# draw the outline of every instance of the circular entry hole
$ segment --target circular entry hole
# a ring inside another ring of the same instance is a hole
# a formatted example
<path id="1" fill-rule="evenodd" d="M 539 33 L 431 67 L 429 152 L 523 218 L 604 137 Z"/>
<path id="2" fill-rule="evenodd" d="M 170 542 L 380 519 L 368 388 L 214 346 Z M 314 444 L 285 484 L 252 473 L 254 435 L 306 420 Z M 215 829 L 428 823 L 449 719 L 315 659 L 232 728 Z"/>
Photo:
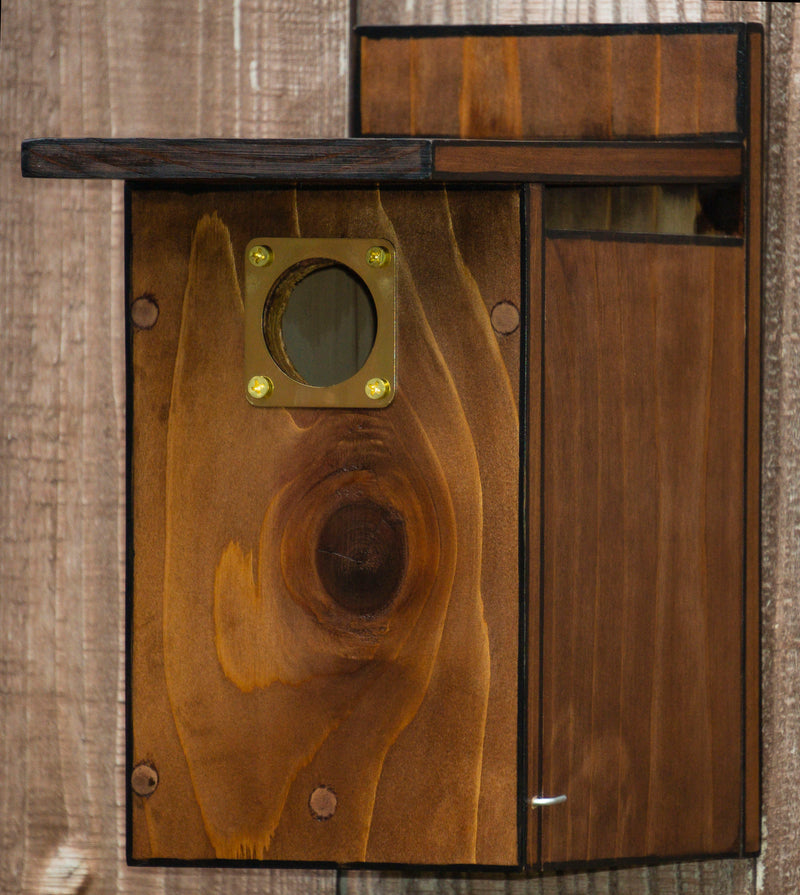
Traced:
<path id="1" fill-rule="evenodd" d="M 276 362 L 286 374 L 301 383 L 319 387 L 328 387 L 349 379 L 363 367 L 374 345 L 377 327 L 377 315 L 374 302 L 365 284 L 351 269 L 329 259 L 308 259 L 289 268 L 274 285 L 265 304 L 263 324 L 267 347 Z"/>

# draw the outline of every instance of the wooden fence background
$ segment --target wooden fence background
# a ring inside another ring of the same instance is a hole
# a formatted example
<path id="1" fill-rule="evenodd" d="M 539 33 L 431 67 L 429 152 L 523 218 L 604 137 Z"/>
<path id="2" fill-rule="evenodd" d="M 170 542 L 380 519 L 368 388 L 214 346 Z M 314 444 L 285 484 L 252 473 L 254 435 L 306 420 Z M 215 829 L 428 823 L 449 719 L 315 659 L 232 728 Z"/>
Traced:
<path id="1" fill-rule="evenodd" d="M 716 895 L 759 892 L 793 895 L 800 890 L 800 843 L 797 802 L 800 795 L 800 148 L 800 9 L 791 4 L 668 0 L 361 0 L 354 13 L 360 23 L 540 23 L 752 20 L 767 28 L 767 212 L 764 310 L 763 615 L 763 850 L 759 860 L 710 862 L 534 879 L 298 870 L 128 868 L 124 859 L 124 484 L 125 404 L 123 321 L 123 199 L 121 183 L 23 181 L 19 173 L 19 141 L 35 136 L 334 137 L 347 134 L 349 0 L 5 0 L 0 21 L 0 893 L 282 893 L 286 895 L 357 895 L 446 892 L 470 895 L 562 893 L 566 895 Z"/>

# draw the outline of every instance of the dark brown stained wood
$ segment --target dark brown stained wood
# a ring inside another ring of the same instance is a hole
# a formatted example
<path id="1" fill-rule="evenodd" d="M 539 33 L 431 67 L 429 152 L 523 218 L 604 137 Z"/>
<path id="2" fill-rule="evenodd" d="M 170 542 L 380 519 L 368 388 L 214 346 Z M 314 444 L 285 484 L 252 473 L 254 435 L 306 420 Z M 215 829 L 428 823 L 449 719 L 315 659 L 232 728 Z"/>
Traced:
<path id="1" fill-rule="evenodd" d="M 360 111 L 363 133 L 381 133 L 390 132 L 396 119 L 406 122 L 402 132 L 413 136 L 411 101 L 411 86 L 414 82 L 411 70 L 411 41 L 403 40 L 387 40 L 384 48 L 385 54 L 381 57 L 366 55 L 362 58 L 361 78 L 367 83 L 380 84 L 383 92 L 383 100 L 374 102 L 368 109 L 362 105 Z"/>
<path id="2" fill-rule="evenodd" d="M 344 178 L 350 181 L 369 180 L 426 180 L 430 170 L 430 147 L 425 141 L 326 140 L 102 139 L 37 139 L 24 141 L 22 148 L 22 170 L 24 177 L 101 178 L 135 180 L 200 180 L 231 179 L 287 181 Z"/>
<path id="3" fill-rule="evenodd" d="M 760 731 L 760 647 L 761 535 L 760 512 L 761 476 L 761 388 L 755 385 L 761 382 L 761 310 L 763 233 L 762 229 L 763 175 L 762 135 L 763 119 L 762 98 L 763 34 L 759 31 L 752 31 L 747 34 L 751 76 L 750 93 L 750 115 L 748 141 L 748 305 L 747 324 L 748 402 L 746 507 L 745 604 L 744 608 L 745 642 L 744 662 L 745 666 L 745 774 L 744 851 L 751 852 L 758 850 L 760 843 L 761 792 Z"/>
<path id="4" fill-rule="evenodd" d="M 632 134 L 656 132 L 659 126 L 659 95 L 652 87 L 659 77 L 660 34 L 631 34 L 617 36 L 609 60 L 611 81 L 614 85 L 611 112 L 611 130 L 616 133 Z M 630 76 L 634 71 L 637 76 Z"/>
<path id="5" fill-rule="evenodd" d="M 737 49 L 739 35 L 719 35 L 716 42 L 700 34 L 691 34 L 672 40 L 663 34 L 658 43 L 660 90 L 657 108 L 656 134 L 739 131 L 736 119 Z"/>
<path id="6" fill-rule="evenodd" d="M 134 190 L 131 301 L 146 293 L 160 304 L 157 325 L 133 332 L 133 491 L 132 748 L 159 767 L 160 787 L 134 812 L 134 858 L 247 858 L 283 860 L 514 864 L 517 858 L 518 425 L 518 334 L 498 335 L 489 321 L 495 302 L 520 303 L 520 198 L 517 190 L 450 195 L 442 188 L 420 192 L 278 191 L 185 194 Z M 307 235 L 385 235 L 399 250 L 398 393 L 388 409 L 375 411 L 253 409 L 243 395 L 241 281 L 244 246 L 255 235 Z M 351 552 L 359 570 L 336 559 Z M 319 821 L 319 804 L 333 816 Z"/>
<path id="7" fill-rule="evenodd" d="M 541 652 L 541 600 L 542 472 L 541 436 L 542 432 L 542 315 L 543 236 L 543 188 L 539 185 L 529 185 L 525 191 L 525 209 L 528 232 L 528 270 L 527 274 L 529 339 L 527 356 L 528 402 L 526 459 L 527 517 L 527 738 L 526 798 L 541 794 L 540 789 L 540 708 L 541 686 L 540 672 Z M 534 864 L 539 860 L 540 811 L 528 809 L 525 863 Z"/>
<path id="8" fill-rule="evenodd" d="M 738 33 L 587 34 L 558 32 L 529 34 L 507 31 L 502 35 L 443 33 L 361 33 L 360 40 L 361 68 L 359 82 L 361 135 L 415 135 L 509 139 L 609 139 L 738 133 Z M 422 44 L 431 44 L 425 52 L 434 57 L 441 42 L 447 63 L 440 68 L 413 65 Z M 454 42 L 461 41 L 461 64 L 457 66 Z M 454 122 L 452 99 L 458 95 L 458 122 Z M 396 106 L 388 97 L 397 96 Z"/>
<path id="9" fill-rule="evenodd" d="M 517 136 L 529 139 L 536 137 L 596 139 L 607 139 L 617 136 L 635 136 L 637 132 L 612 130 L 615 83 L 610 80 L 613 43 L 612 38 L 578 35 L 530 36 L 519 40 L 519 69 L 513 74 L 520 83 L 517 89 L 522 97 L 522 129 Z M 639 134 L 649 135 L 655 132 L 646 126 Z M 507 136 L 505 132 L 494 132 L 496 138 Z M 637 73 L 637 78 L 644 79 L 645 73 Z"/>
<path id="10" fill-rule="evenodd" d="M 532 181 L 563 180 L 594 181 L 611 177 L 620 181 L 632 180 L 690 182 L 701 180 L 736 180 L 742 175 L 742 147 L 736 144 L 705 146 L 678 143 L 557 145 L 544 143 L 483 143 L 434 141 L 433 175 L 435 179 L 516 180 L 524 179 Z"/>
<path id="11" fill-rule="evenodd" d="M 455 38 L 432 43 L 425 40 L 387 40 L 384 53 L 379 59 L 368 55 L 363 62 L 362 75 L 369 83 L 381 83 L 384 96 L 383 102 L 375 103 L 368 109 L 360 110 L 360 114 L 368 116 L 361 123 L 365 133 L 388 131 L 399 117 L 407 123 L 402 132 L 410 135 L 431 133 L 442 127 L 458 131 L 459 97 L 458 82 L 462 65 L 462 40 Z M 419 106 L 417 102 L 417 82 L 428 84 L 432 79 L 440 79 L 442 88 L 431 98 L 436 100 Z"/>
<path id="12" fill-rule="evenodd" d="M 739 853 L 742 778 L 741 699 L 743 528 L 745 253 L 742 247 L 637 243 L 566 238 L 546 241 L 545 284 L 543 727 L 544 791 L 569 796 L 565 804 L 543 810 L 542 863 L 654 856 Z"/>
<path id="13" fill-rule="evenodd" d="M 149 180 L 244 180 L 267 179 L 274 182 L 305 180 L 446 180 L 593 180 L 606 179 L 690 182 L 738 179 L 742 174 L 742 146 L 738 143 L 699 145 L 678 142 L 563 145 L 546 143 L 447 141 L 367 139 L 339 141 L 141 140 L 42 140 L 30 140 L 23 143 L 22 168 L 25 177 Z"/>
<path id="14" fill-rule="evenodd" d="M 522 108 L 519 76 L 520 62 L 516 38 L 507 37 L 465 37 L 462 41 L 462 65 L 459 96 L 459 136 L 473 138 L 491 138 L 506 137 L 516 139 L 523 138 Z M 420 97 L 420 92 L 431 87 L 419 77 L 414 85 L 417 91 L 416 105 L 425 106 L 424 94 Z M 436 72 L 435 78 L 440 87 L 445 83 L 447 72 Z M 444 133 L 438 129 L 433 133 Z M 429 52 L 436 52 L 433 46 Z"/>
<path id="15" fill-rule="evenodd" d="M 457 38 L 445 38 L 433 44 L 426 40 L 408 40 L 410 60 L 410 82 L 409 97 L 411 134 L 430 134 L 443 127 L 448 133 L 452 127 L 456 133 L 459 127 L 459 75 L 462 65 L 463 41 Z M 429 83 L 433 78 L 439 81 L 439 89 L 429 102 L 420 104 L 416 101 L 420 90 L 417 85 Z"/>

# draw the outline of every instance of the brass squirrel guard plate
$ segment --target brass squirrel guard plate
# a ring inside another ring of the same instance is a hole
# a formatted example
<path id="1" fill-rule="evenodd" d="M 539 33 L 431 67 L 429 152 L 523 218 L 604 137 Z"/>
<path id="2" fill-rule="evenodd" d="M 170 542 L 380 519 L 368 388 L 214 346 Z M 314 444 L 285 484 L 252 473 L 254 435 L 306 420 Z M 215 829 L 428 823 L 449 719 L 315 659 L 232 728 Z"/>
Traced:
<path id="1" fill-rule="evenodd" d="M 333 239 L 273 238 L 264 236 L 249 241 L 245 254 L 245 333 L 244 390 L 248 401 L 256 407 L 337 407 L 378 409 L 391 403 L 396 389 L 396 270 L 394 246 L 386 239 Z M 353 318 L 344 322 L 345 333 L 336 317 Z M 337 312 L 342 306 L 350 310 L 347 315 Z M 325 318 L 330 322 L 325 332 Z"/>

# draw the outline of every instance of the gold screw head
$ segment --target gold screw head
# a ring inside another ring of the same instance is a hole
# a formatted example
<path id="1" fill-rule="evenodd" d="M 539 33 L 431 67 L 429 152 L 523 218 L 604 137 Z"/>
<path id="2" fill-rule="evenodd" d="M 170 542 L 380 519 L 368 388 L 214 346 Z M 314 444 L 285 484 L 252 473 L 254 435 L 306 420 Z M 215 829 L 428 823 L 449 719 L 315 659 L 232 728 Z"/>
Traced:
<path id="1" fill-rule="evenodd" d="M 365 386 L 365 393 L 370 399 L 379 400 L 385 397 L 390 392 L 390 384 L 387 380 L 380 378 L 373 378 L 368 380 Z"/>
<path id="2" fill-rule="evenodd" d="M 267 266 L 272 263 L 274 256 L 273 251 L 267 246 L 258 245 L 251 248 L 248 255 L 250 263 L 254 266 L 259 267 Z"/>
<path id="3" fill-rule="evenodd" d="M 265 376 L 257 375 L 248 380 L 247 391 L 252 398 L 259 399 L 267 397 L 272 394 L 274 387 L 272 380 Z"/>
<path id="4" fill-rule="evenodd" d="M 390 254 L 388 250 L 382 246 L 375 245 L 369 249 L 366 256 L 367 262 L 370 266 L 378 268 L 384 267 L 388 262 L 390 258 Z"/>

